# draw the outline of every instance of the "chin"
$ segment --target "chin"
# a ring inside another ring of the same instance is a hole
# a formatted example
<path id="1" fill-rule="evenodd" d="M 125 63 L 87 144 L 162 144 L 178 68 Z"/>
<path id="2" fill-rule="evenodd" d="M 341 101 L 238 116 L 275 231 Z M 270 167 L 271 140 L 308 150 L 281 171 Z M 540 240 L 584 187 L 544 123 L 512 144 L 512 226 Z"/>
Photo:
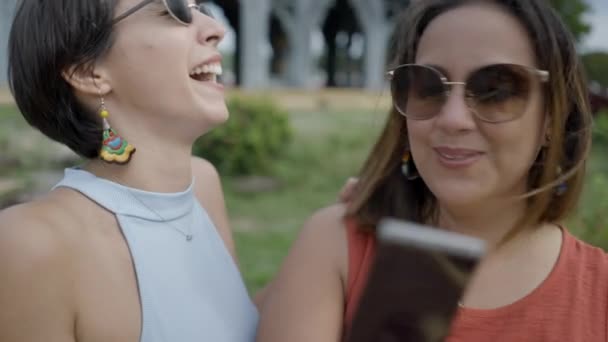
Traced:
<path id="1" fill-rule="evenodd" d="M 198 107 L 197 114 L 197 119 L 205 124 L 210 127 L 214 127 L 222 124 L 228 120 L 229 116 L 229 112 L 224 101 L 211 105 L 207 103 Z"/>
<path id="2" fill-rule="evenodd" d="M 487 190 L 490 186 L 483 186 L 480 184 L 469 184 L 462 182 L 440 182 L 442 183 L 429 184 L 429 188 L 439 202 L 448 207 L 466 207 L 474 205 L 479 205 L 491 197 Z"/>
<path id="3" fill-rule="evenodd" d="M 480 204 L 484 202 L 484 197 L 470 196 L 457 196 L 451 195 L 443 196 L 437 196 L 438 202 L 444 207 L 450 209 L 458 211 L 462 210 L 463 212 L 482 211 Z"/>
<path id="4" fill-rule="evenodd" d="M 182 129 L 182 134 L 192 134 L 196 137 L 203 135 L 226 122 L 229 116 L 227 108 L 225 106 L 217 108 L 211 108 L 207 106 L 204 108 L 198 107 L 194 110 L 190 109 L 186 117 L 184 117 L 181 125 Z"/>
<path id="5" fill-rule="evenodd" d="M 227 121 L 229 117 L 229 113 L 227 108 L 224 106 L 223 108 L 209 112 L 209 114 L 204 116 L 209 120 L 207 120 L 211 127 L 214 127 L 223 124 Z"/>

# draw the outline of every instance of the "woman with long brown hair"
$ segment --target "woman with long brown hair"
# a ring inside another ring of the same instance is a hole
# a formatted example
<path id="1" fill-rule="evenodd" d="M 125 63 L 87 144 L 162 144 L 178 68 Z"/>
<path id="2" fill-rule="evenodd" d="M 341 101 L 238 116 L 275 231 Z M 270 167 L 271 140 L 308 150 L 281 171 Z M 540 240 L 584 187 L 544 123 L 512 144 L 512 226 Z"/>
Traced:
<path id="1" fill-rule="evenodd" d="M 607 341 L 608 259 L 604 252 L 575 239 L 561 222 L 575 208 L 581 191 L 591 141 L 590 132 L 591 121 L 586 83 L 571 35 L 547 2 L 542 0 L 507 0 L 485 1 L 424 0 L 411 5 L 398 24 L 393 63 L 390 72 L 393 106 L 386 125 L 359 176 L 360 180 L 350 202 L 323 209 L 310 218 L 284 264 L 263 309 L 258 341 L 338 341 L 347 332 L 376 249 L 375 228 L 382 217 L 395 217 L 481 238 L 490 247 L 468 286 L 452 326 L 449 341 Z"/>

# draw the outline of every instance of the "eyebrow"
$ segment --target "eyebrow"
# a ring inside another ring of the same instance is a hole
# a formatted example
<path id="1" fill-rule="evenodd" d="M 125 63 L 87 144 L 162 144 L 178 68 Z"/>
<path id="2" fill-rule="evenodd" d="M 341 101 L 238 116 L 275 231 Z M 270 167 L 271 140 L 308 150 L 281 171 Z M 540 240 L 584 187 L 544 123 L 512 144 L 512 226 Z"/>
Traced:
<path id="1" fill-rule="evenodd" d="M 441 73 L 442 75 L 448 79 L 450 79 L 450 73 L 444 68 L 438 65 L 430 64 L 423 64 L 425 65 L 435 69 Z"/>

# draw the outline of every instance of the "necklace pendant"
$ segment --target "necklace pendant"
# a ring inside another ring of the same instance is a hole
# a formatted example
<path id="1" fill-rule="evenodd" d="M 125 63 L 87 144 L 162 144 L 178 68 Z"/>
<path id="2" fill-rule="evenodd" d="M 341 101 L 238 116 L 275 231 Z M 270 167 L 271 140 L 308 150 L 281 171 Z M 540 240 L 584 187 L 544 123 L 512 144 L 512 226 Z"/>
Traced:
<path id="1" fill-rule="evenodd" d="M 188 241 L 188 242 L 192 240 L 193 239 L 193 235 L 189 234 L 187 235 L 186 236 L 186 241 Z"/>

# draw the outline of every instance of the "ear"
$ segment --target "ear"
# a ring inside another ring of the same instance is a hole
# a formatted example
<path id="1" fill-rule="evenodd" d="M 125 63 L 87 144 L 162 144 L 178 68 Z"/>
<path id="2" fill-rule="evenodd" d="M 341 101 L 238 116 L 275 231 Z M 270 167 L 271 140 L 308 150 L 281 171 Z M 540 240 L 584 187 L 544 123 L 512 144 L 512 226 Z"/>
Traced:
<path id="1" fill-rule="evenodd" d="M 88 95 L 96 96 L 104 95 L 110 92 L 112 89 L 109 76 L 105 69 L 101 65 L 93 64 L 92 65 L 79 67 L 75 66 L 70 67 L 62 72 L 63 78 L 78 92 Z"/>

